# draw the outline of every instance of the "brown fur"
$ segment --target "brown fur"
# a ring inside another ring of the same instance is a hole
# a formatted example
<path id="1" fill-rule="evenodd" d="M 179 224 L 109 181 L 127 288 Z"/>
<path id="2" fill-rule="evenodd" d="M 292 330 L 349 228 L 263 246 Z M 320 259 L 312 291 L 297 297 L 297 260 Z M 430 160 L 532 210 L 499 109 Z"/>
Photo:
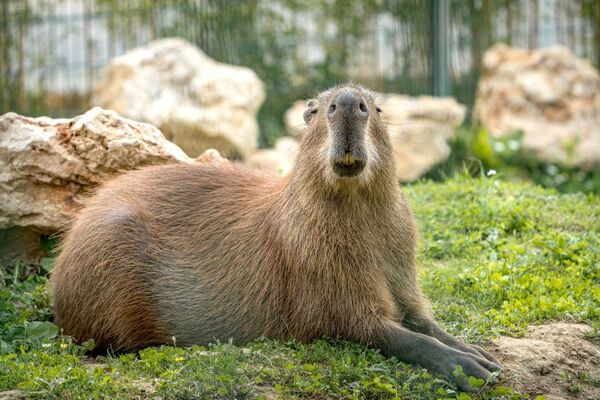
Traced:
<path id="1" fill-rule="evenodd" d="M 318 99 L 320 106 L 309 122 L 295 167 L 287 177 L 277 177 L 241 166 L 228 167 L 179 164 L 146 168 L 124 174 L 104 185 L 88 203 L 65 238 L 52 278 L 52 296 L 57 324 L 78 340 L 93 338 L 101 345 L 129 351 L 153 344 L 170 342 L 173 335 L 181 345 L 231 339 L 241 343 L 262 336 L 278 339 L 296 338 L 305 341 L 325 336 L 346 338 L 377 347 L 411 362 L 424 362 L 415 349 L 432 345 L 403 327 L 435 337 L 436 345 L 467 346 L 436 328 L 416 280 L 416 232 L 414 218 L 396 183 L 389 136 L 376 110 L 373 96 L 360 86 L 346 85 L 323 93 Z M 332 135 L 325 106 L 343 89 L 358 94 L 369 106 L 368 128 L 355 134 L 364 136 L 368 157 L 364 172 L 353 178 L 341 178 L 332 173 L 327 157 Z"/>

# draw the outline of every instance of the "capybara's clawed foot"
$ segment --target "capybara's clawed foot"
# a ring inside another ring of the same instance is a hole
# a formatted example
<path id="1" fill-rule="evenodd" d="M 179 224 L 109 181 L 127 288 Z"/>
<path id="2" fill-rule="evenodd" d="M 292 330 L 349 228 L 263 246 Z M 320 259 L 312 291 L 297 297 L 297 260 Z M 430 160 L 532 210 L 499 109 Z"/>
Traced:
<path id="1" fill-rule="evenodd" d="M 472 352 L 465 352 L 458 350 L 450 349 L 438 360 L 434 361 L 433 369 L 437 372 L 442 374 L 450 381 L 455 382 L 459 389 L 465 391 L 472 391 L 476 389 L 469 381 L 468 377 L 472 377 L 483 380 L 487 383 L 495 383 L 497 375 L 503 368 L 498 364 L 489 360 L 481 355 L 475 354 Z"/>

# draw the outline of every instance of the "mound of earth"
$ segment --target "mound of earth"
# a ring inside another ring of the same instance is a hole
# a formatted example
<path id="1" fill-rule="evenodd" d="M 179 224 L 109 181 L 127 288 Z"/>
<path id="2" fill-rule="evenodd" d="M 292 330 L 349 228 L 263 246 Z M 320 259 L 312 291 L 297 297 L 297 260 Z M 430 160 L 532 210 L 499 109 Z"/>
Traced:
<path id="1" fill-rule="evenodd" d="M 546 400 L 570 399 L 588 400 L 595 400 L 600 399 L 600 346 L 598 342 L 594 342 L 586 337 L 594 329 L 588 325 L 583 324 L 558 322 L 537 326 L 531 326 L 525 336 L 520 338 L 502 337 L 493 343 L 491 349 L 495 356 L 501 360 L 506 369 L 503 375 L 508 378 L 508 385 L 523 393 L 527 393 L 531 395 L 544 395 Z"/>

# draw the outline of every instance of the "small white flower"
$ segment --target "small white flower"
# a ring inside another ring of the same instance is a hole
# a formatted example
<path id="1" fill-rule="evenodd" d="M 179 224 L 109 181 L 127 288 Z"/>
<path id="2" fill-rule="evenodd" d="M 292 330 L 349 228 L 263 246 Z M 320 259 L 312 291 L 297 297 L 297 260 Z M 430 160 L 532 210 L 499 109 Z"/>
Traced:
<path id="1" fill-rule="evenodd" d="M 548 174 L 551 175 L 555 175 L 559 172 L 559 168 L 555 165 L 548 165 L 546 169 Z"/>
<path id="2" fill-rule="evenodd" d="M 491 176 L 495 175 L 497 172 L 497 171 L 493 169 L 489 169 L 491 170 L 488 170 L 486 174 L 488 177 Z"/>

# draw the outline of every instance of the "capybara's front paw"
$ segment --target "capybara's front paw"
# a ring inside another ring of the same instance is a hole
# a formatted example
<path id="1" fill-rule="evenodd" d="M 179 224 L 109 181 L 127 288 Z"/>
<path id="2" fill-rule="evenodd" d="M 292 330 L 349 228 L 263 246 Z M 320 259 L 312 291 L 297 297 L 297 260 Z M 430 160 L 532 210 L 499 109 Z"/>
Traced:
<path id="1" fill-rule="evenodd" d="M 450 381 L 454 382 L 460 390 L 467 391 L 472 391 L 476 389 L 469 381 L 468 377 L 473 377 L 484 380 L 487 383 L 493 383 L 498 372 L 502 370 L 501 366 L 485 358 L 481 355 L 453 349 L 450 349 L 441 357 L 433 362 L 432 368 L 437 372 L 443 375 Z"/>
<path id="2" fill-rule="evenodd" d="M 463 352 L 474 354 L 483 357 L 489 361 L 495 364 L 502 369 L 501 363 L 492 355 L 481 347 L 476 345 L 470 344 L 465 343 L 457 339 L 457 344 L 452 347 Z"/>

